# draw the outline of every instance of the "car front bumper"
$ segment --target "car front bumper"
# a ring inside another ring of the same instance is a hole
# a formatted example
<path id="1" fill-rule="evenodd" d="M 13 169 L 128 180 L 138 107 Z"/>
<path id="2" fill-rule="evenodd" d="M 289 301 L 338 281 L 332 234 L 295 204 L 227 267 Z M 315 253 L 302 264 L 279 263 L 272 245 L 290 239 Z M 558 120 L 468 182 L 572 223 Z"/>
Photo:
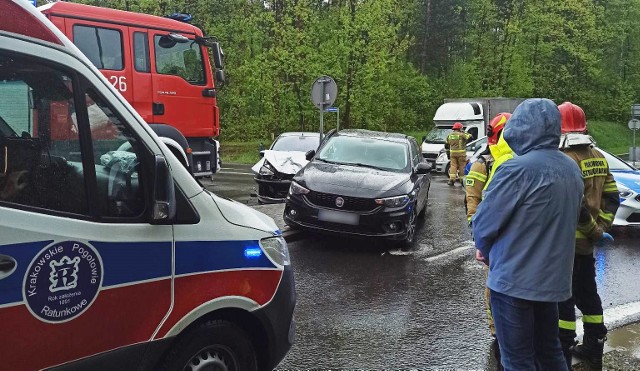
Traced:
<path id="1" fill-rule="evenodd" d="M 344 235 L 356 237 L 374 237 L 398 240 L 406 239 L 406 228 L 413 203 L 398 209 L 389 209 L 379 206 L 371 210 L 363 211 L 354 211 L 325 207 L 314 204 L 305 196 L 289 195 L 286 202 L 283 218 L 288 225 L 299 228 L 322 233 Z M 339 222 L 323 220 L 318 214 L 327 212 L 347 215 L 351 217 L 356 216 L 358 224 L 348 224 Z"/>
<path id="2" fill-rule="evenodd" d="M 289 190 L 289 189 L 293 175 L 289 175 L 280 179 L 272 177 L 266 177 L 258 174 L 254 179 L 258 186 L 257 196 L 259 201 L 263 203 L 280 203 L 284 202 Z"/>
<path id="3" fill-rule="evenodd" d="M 640 226 L 640 195 L 634 195 L 636 198 L 621 199 L 621 203 L 615 215 L 613 226 Z"/>

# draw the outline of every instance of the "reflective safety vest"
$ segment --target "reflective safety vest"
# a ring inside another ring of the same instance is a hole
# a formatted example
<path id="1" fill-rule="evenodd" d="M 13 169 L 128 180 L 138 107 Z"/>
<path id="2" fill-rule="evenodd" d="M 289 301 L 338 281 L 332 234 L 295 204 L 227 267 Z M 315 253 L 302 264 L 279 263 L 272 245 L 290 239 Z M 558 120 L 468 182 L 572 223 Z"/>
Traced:
<path id="1" fill-rule="evenodd" d="M 451 156 L 455 157 L 464 156 L 466 157 L 466 146 L 468 142 L 472 137 L 472 135 L 468 133 L 460 131 L 455 130 L 450 134 L 448 136 L 446 142 L 448 146 Z"/>

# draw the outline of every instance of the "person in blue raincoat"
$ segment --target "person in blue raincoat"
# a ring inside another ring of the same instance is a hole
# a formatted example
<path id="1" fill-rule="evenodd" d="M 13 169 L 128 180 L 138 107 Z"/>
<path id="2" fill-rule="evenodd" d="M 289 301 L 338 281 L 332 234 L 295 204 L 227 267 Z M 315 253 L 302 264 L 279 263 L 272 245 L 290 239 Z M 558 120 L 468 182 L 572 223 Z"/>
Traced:
<path id="1" fill-rule="evenodd" d="M 491 306 L 505 370 L 533 370 L 537 369 L 568 370 L 558 337 L 558 303 L 571 297 L 571 282 L 573 259 L 575 251 L 575 235 L 584 187 L 579 167 L 558 149 L 561 131 L 561 118 L 558 108 L 552 100 L 536 98 L 526 100 L 517 107 L 503 132 L 503 136 L 517 155 L 497 169 L 472 220 L 472 229 L 477 249 L 490 266 L 487 284 L 491 291 Z"/>

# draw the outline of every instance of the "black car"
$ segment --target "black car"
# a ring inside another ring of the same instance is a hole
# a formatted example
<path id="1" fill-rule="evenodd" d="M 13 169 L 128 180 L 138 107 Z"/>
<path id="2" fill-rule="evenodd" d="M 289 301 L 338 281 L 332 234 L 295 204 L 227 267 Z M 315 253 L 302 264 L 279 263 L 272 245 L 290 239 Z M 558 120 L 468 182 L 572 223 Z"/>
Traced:
<path id="1" fill-rule="evenodd" d="M 406 135 L 360 130 L 342 130 L 327 137 L 317 152 L 309 151 L 306 156 L 311 160 L 293 179 L 287 198 L 283 218 L 290 227 L 316 231 L 366 237 L 381 237 L 400 241 L 406 244 L 414 243 L 417 217 L 425 213 L 431 178 L 431 165 L 424 160 L 416 140 Z"/>
<path id="2" fill-rule="evenodd" d="M 271 203 L 284 202 L 286 196 L 290 187 L 291 179 L 308 161 L 305 157 L 305 153 L 312 149 L 316 150 L 320 144 L 318 132 L 287 132 L 278 136 L 269 149 L 261 152 L 261 159 L 251 168 L 255 174 L 254 179 L 258 186 L 257 193 L 259 203 Z"/>

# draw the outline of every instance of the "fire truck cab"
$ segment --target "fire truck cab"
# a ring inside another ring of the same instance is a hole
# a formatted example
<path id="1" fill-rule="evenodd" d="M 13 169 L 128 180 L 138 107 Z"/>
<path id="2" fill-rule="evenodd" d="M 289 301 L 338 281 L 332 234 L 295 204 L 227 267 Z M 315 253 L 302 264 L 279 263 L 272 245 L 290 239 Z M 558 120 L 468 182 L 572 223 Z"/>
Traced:
<path id="1" fill-rule="evenodd" d="M 222 53 L 219 43 L 213 38 L 205 38 L 201 29 L 190 24 L 169 18 L 66 2 L 55 2 L 37 8 L 44 14 L 77 46 L 102 73 L 184 163 L 196 177 L 209 176 L 216 172 L 220 165 L 218 136 L 220 131 L 215 82 L 224 82 Z M 214 74 L 209 59 L 209 49 L 212 53 L 215 70 Z"/>

